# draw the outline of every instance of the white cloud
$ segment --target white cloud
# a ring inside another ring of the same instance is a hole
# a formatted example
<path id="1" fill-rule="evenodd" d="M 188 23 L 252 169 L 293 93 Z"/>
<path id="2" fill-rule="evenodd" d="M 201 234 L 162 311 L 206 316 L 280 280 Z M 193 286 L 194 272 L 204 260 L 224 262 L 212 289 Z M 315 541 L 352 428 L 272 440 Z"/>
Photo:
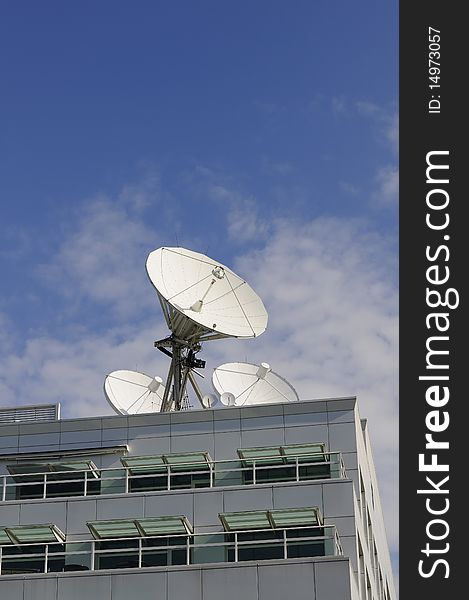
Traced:
<path id="1" fill-rule="evenodd" d="M 72 308 L 84 300 L 90 300 L 123 317 L 137 316 L 138 312 L 150 306 L 152 296 L 142 264 L 142 258 L 153 248 L 158 247 L 162 238 L 155 234 L 155 230 L 146 224 L 141 212 L 153 199 L 153 190 L 147 181 L 144 186 L 126 186 L 115 199 L 102 195 L 91 200 L 82 207 L 77 218 L 53 259 L 47 264 L 40 265 L 37 270 L 39 277 L 53 286 L 55 291 L 63 295 Z"/>
<path id="2" fill-rule="evenodd" d="M 223 185 L 218 184 L 214 184 L 209 187 L 208 194 L 214 200 L 224 205 L 227 212 L 227 225 L 228 233 L 231 239 L 240 243 L 251 241 L 260 241 L 266 238 L 269 232 L 270 227 L 266 218 L 261 217 L 255 198 L 244 195 Z"/>
<path id="3" fill-rule="evenodd" d="M 372 201 L 375 206 L 382 207 L 393 207 L 398 204 L 399 196 L 399 174 L 397 166 L 387 165 L 378 170 L 375 177 L 375 189 L 372 195 Z"/>
<path id="4" fill-rule="evenodd" d="M 399 131 L 399 118 L 397 113 L 388 111 L 377 105 L 369 101 L 360 101 L 356 103 L 356 108 L 359 114 L 369 119 L 377 124 L 380 135 L 395 157 L 398 153 Z"/>

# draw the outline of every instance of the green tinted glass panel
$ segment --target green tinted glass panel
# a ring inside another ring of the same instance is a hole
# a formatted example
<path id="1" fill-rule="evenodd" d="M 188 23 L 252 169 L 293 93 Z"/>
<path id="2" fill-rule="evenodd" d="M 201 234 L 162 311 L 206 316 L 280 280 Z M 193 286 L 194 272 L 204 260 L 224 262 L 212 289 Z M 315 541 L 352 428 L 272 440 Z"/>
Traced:
<path id="1" fill-rule="evenodd" d="M 269 511 L 270 516 L 273 523 L 276 528 L 283 528 L 299 526 L 312 526 L 319 525 L 318 512 L 318 508 L 301 508 L 297 509 L 282 509 Z"/>
<path id="2" fill-rule="evenodd" d="M 48 525 L 41 525 L 21 526 L 9 528 L 5 528 L 12 540 L 16 543 L 52 542 L 63 541 L 65 538 L 64 534 L 55 525 L 52 524 Z"/>
<path id="3" fill-rule="evenodd" d="M 281 447 L 281 454 L 294 460 L 295 456 L 302 457 L 305 462 L 309 460 L 312 462 L 319 460 L 325 460 L 324 450 L 326 446 L 322 443 L 317 443 L 313 444 L 299 444 L 284 446 Z"/>
<path id="4" fill-rule="evenodd" d="M 126 537 L 139 536 L 140 533 L 134 520 L 112 520 L 110 521 L 101 521 L 89 522 L 88 525 L 94 537 L 99 538 L 107 538 Z"/>
<path id="5" fill-rule="evenodd" d="M 164 517 L 140 519 L 137 521 L 139 526 L 146 536 L 177 534 L 185 534 L 192 531 L 192 528 L 188 520 L 182 516 L 172 516 L 168 517 Z"/>
<path id="6" fill-rule="evenodd" d="M 248 466 L 252 465 L 254 460 L 258 464 L 268 463 L 269 464 L 282 464 L 283 462 L 279 446 L 274 447 L 261 447 L 238 449 L 238 453 L 241 459 L 242 458 L 245 465 Z"/>
<path id="7" fill-rule="evenodd" d="M 3 528 L 1 529 L 0 530 L 0 545 L 4 545 L 11 544 L 11 540 L 8 536 Z"/>
<path id="8" fill-rule="evenodd" d="M 128 467 L 131 473 L 155 472 L 166 472 L 165 464 L 161 455 L 156 456 L 138 456 L 121 458 L 121 461 L 124 466 Z"/>
<path id="9" fill-rule="evenodd" d="M 86 470 L 96 471 L 97 469 L 96 465 L 91 461 L 71 461 L 69 462 L 63 462 L 55 463 L 48 465 L 51 471 L 88 471 Z"/>
<path id="10" fill-rule="evenodd" d="M 184 470 L 190 470 L 191 467 L 204 468 L 208 469 L 209 463 L 211 460 L 207 452 L 198 452 L 196 453 L 189 453 L 167 454 L 163 456 L 165 463 L 173 467 L 179 466 Z"/>
<path id="11" fill-rule="evenodd" d="M 250 511 L 246 512 L 242 512 L 226 513 L 220 514 L 220 518 L 226 530 L 234 530 L 253 529 L 270 528 L 271 526 L 267 515 L 267 511 Z"/>

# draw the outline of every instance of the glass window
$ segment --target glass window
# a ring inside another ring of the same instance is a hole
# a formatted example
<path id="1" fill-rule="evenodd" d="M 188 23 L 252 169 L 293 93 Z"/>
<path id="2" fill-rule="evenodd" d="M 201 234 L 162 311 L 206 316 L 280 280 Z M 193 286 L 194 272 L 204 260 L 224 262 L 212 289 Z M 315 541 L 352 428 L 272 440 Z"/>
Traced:
<path id="1" fill-rule="evenodd" d="M 100 473 L 93 461 L 87 460 L 85 461 L 72 461 L 48 463 L 37 463 L 8 465 L 7 467 L 16 484 L 16 499 L 20 500 L 46 497 L 79 496 L 85 495 L 85 479 L 87 479 L 86 486 L 86 495 L 100 494 Z M 44 487 L 44 474 L 46 474 L 46 484 Z"/>
<path id="2" fill-rule="evenodd" d="M 187 536 L 177 536 L 171 537 L 147 538 L 142 541 L 142 567 L 179 565 L 184 565 L 187 561 Z"/>
<path id="3" fill-rule="evenodd" d="M 129 457 L 122 458 L 121 462 L 129 469 L 129 492 L 163 490 L 168 488 L 173 489 L 182 489 L 204 487 L 210 487 L 210 466 L 212 462 L 208 452 L 197 452 L 193 453 L 178 453 L 153 456 Z"/>
<path id="4" fill-rule="evenodd" d="M 22 574 L 43 573 L 45 570 L 45 545 L 39 545 L 37 546 L 18 546 L 4 547 L 2 551 L 2 575 L 13 574 Z"/>
<path id="5" fill-rule="evenodd" d="M 139 540 L 126 539 L 128 540 L 109 540 L 96 542 L 95 549 L 95 570 L 106 569 L 137 568 L 139 565 Z"/>

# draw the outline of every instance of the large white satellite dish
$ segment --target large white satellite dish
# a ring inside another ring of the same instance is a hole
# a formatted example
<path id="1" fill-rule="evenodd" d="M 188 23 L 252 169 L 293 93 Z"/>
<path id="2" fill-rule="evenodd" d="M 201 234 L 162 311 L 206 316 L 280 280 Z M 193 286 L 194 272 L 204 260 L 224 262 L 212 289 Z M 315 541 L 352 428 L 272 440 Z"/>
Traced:
<path id="1" fill-rule="evenodd" d="M 271 370 L 270 365 L 263 363 L 259 365 L 238 362 L 222 364 L 213 371 L 212 382 L 215 389 L 223 398 L 228 398 L 228 394 L 232 394 L 234 398 L 234 406 L 240 406 L 299 401 L 298 395 L 290 383 Z M 222 401 L 225 405 L 233 405 L 233 401 L 229 404 Z"/>
<path id="2" fill-rule="evenodd" d="M 268 319 L 266 310 L 261 300 L 247 282 L 225 266 L 203 254 L 182 248 L 163 247 L 151 252 L 146 261 L 147 274 L 157 293 L 171 335 L 155 342 L 155 346 L 172 358 L 161 406 L 162 411 L 181 409 L 187 396 L 186 391 L 187 382 L 190 382 L 202 406 L 207 409 L 209 403 L 203 396 L 195 377 L 195 368 L 203 368 L 206 362 L 196 359 L 195 355 L 200 351 L 202 342 L 210 340 L 231 337 L 248 339 L 257 337 L 265 331 Z"/>
<path id="3" fill-rule="evenodd" d="M 104 387 L 105 396 L 115 411 L 121 415 L 160 412 L 165 389 L 161 377 L 151 377 L 141 372 L 126 370 L 119 370 L 111 373 L 105 378 Z"/>
<path id="4" fill-rule="evenodd" d="M 150 253 L 146 262 L 147 273 L 159 296 L 168 325 L 173 333 L 182 339 L 189 340 L 196 337 L 200 340 L 225 337 L 252 338 L 259 336 L 265 331 L 268 319 L 266 310 L 261 300 L 247 282 L 225 266 L 203 254 L 182 248 L 174 248 L 162 247 Z"/>

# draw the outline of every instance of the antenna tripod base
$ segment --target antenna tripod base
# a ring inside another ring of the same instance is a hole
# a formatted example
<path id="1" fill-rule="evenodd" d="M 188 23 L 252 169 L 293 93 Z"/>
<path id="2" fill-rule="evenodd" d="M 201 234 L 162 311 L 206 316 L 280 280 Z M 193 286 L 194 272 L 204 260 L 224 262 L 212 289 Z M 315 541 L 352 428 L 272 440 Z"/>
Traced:
<path id="1" fill-rule="evenodd" d="M 190 383 L 201 405 L 205 408 L 202 400 L 203 396 L 194 376 L 195 368 L 205 368 L 206 361 L 196 358 L 195 354 L 201 350 L 201 343 L 194 343 L 189 345 L 187 341 L 181 340 L 172 335 L 168 337 L 154 342 L 154 346 L 171 358 L 171 363 L 169 369 L 165 387 L 165 391 L 162 402 L 160 411 L 165 412 L 173 410 L 178 411 L 184 409 L 184 401 L 187 395 L 186 393 L 187 383 Z"/>

